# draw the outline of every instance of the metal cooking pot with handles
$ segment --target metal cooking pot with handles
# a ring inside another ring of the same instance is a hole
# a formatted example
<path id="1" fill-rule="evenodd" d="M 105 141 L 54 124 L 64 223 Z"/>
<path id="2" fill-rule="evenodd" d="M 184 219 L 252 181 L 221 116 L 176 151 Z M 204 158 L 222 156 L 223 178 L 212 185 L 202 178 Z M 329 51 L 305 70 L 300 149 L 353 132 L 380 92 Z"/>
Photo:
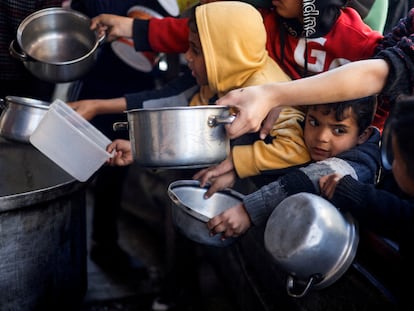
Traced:
<path id="1" fill-rule="evenodd" d="M 288 274 L 287 284 L 286 288 L 289 295 L 295 297 L 302 297 L 311 289 L 322 289 L 332 284 L 344 274 L 352 263 L 356 254 L 359 238 L 357 224 L 350 214 L 343 214 L 333 205 L 322 197 L 309 193 L 298 193 L 283 200 L 275 209 L 267 221 L 264 237 L 265 247 L 277 264 L 285 270 Z"/>
<path id="2" fill-rule="evenodd" d="M 225 106 L 210 105 L 208 106 L 146 108 L 127 111 L 128 122 L 118 122 L 113 124 L 114 130 L 128 129 L 135 161 L 142 166 L 171 169 L 178 168 L 194 168 L 203 167 L 218 163 L 226 158 L 230 148 L 230 142 L 223 124 L 232 122 L 234 118 L 230 113 L 230 109 Z"/>
<path id="3" fill-rule="evenodd" d="M 83 14 L 74 10 L 60 7 L 54 7 L 40 10 L 33 13 L 24 19 L 20 24 L 17 30 L 17 38 L 18 48 L 14 39 L 10 44 L 9 49 L 11 56 L 23 62 L 24 66 L 35 76 L 42 80 L 54 83 L 67 82 L 77 80 L 89 71 L 96 61 L 98 45 L 104 40 L 105 36 L 98 38 L 95 32 L 90 29 L 90 18 Z"/>
<path id="4" fill-rule="evenodd" d="M 13 96 L 8 96 L 4 99 L 6 100 L 0 99 L 0 107 L 2 108 L 2 112 L 0 116 L 0 135 L 8 139 L 26 143 L 29 143 L 29 138 L 47 112 L 51 103 L 35 99 Z"/>

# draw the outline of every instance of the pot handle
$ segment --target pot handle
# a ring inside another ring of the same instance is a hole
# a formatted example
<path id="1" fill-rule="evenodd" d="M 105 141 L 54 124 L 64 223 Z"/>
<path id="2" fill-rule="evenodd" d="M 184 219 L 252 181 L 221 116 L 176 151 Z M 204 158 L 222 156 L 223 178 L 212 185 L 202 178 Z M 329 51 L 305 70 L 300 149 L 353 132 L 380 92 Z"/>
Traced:
<path id="1" fill-rule="evenodd" d="M 295 298 L 300 298 L 306 295 L 312 285 L 319 279 L 318 275 L 314 275 L 310 277 L 307 283 L 302 292 L 298 293 L 294 293 L 293 290 L 295 286 L 294 282 L 294 278 L 290 275 L 289 274 L 287 281 L 286 287 L 288 295 Z"/>
<path id="2" fill-rule="evenodd" d="M 129 127 L 128 122 L 115 122 L 113 125 L 113 131 L 128 130 Z"/>
<path id="3" fill-rule="evenodd" d="M 209 127 L 215 127 L 221 124 L 229 124 L 233 122 L 236 116 L 232 115 L 224 117 L 212 115 L 213 116 L 209 116 L 208 119 L 207 123 Z"/>
<path id="4" fill-rule="evenodd" d="M 99 45 L 102 44 L 102 41 L 103 43 L 106 37 L 106 33 L 105 33 L 99 37 L 98 40 Z"/>
<path id="5" fill-rule="evenodd" d="M 19 48 L 19 52 L 15 49 L 16 44 L 15 40 L 12 40 L 11 44 L 10 42 L 9 51 L 10 55 L 14 58 L 22 61 L 26 61 L 30 58 Z"/>

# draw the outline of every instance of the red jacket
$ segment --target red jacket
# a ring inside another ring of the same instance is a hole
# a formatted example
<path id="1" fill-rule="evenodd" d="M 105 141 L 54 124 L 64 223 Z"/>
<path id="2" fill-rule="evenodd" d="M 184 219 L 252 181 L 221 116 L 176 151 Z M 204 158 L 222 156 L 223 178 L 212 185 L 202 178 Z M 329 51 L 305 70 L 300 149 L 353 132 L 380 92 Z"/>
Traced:
<path id="1" fill-rule="evenodd" d="M 372 57 L 376 48 L 383 36 L 378 32 L 373 30 L 363 22 L 359 14 L 353 8 L 344 8 L 329 33 L 319 38 L 305 38 L 288 35 L 278 23 L 276 12 L 272 9 L 260 9 L 268 36 L 267 47 L 269 54 L 285 71 L 291 78 L 295 79 L 329 70 L 349 62 Z M 149 20 L 148 40 L 151 47 L 154 51 L 170 53 L 184 53 L 188 48 L 188 27 L 186 18 L 166 18 Z M 307 48 L 307 70 L 305 74 L 305 52 Z M 134 40 L 139 40 L 139 37 L 134 37 Z M 282 41 L 284 45 L 282 54 Z"/>

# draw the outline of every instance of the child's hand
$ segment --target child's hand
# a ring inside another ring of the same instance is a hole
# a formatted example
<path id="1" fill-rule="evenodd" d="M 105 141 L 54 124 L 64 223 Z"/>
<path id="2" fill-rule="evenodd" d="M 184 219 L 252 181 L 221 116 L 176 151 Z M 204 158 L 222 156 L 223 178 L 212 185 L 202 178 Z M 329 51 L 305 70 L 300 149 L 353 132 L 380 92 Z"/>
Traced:
<path id="1" fill-rule="evenodd" d="M 222 213 L 214 217 L 208 221 L 207 226 L 210 231 L 210 234 L 213 235 L 221 233 L 223 240 L 230 237 L 237 237 L 246 232 L 250 228 L 251 224 L 250 218 L 244 207 L 242 203 L 230 208 Z"/>
<path id="2" fill-rule="evenodd" d="M 324 176 L 319 179 L 319 184 L 321 191 L 321 195 L 329 199 L 332 199 L 334 193 L 336 188 L 336 186 L 340 180 L 343 176 L 339 174 L 335 173 L 336 174 L 332 174 Z"/>
<path id="3" fill-rule="evenodd" d="M 121 16 L 110 14 L 101 14 L 91 19 L 91 29 L 98 31 L 99 35 L 106 33 L 106 41 L 112 41 L 120 37 L 125 37 L 132 38 L 133 18 Z"/>
<path id="4" fill-rule="evenodd" d="M 81 101 L 77 101 L 66 103 L 79 114 L 87 120 L 90 120 L 94 118 L 97 114 L 95 107 L 95 100 L 79 100 Z"/>
<path id="5" fill-rule="evenodd" d="M 200 186 L 203 187 L 210 183 L 210 187 L 204 196 L 206 199 L 212 196 L 216 192 L 223 189 L 232 187 L 235 182 L 237 177 L 234 169 L 234 165 L 231 156 L 227 158 L 219 164 L 202 170 L 196 173 L 192 178 L 200 181 Z"/>
<path id="6" fill-rule="evenodd" d="M 133 158 L 132 149 L 130 141 L 122 139 L 117 139 L 110 143 L 107 147 L 107 152 L 111 153 L 115 150 L 114 156 L 107 161 L 107 165 L 108 164 L 112 166 L 124 166 L 129 165 L 133 163 Z"/>

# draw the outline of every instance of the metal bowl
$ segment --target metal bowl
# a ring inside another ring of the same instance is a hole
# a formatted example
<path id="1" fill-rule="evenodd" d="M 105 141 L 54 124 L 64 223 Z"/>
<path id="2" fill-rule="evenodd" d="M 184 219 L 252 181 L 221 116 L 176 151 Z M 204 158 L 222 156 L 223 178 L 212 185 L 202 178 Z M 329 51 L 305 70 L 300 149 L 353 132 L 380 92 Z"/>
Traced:
<path id="1" fill-rule="evenodd" d="M 199 181 L 193 180 L 182 180 L 171 183 L 168 188 L 168 195 L 175 204 L 172 209 L 172 214 L 174 223 L 179 230 L 188 238 L 198 243 L 213 246 L 223 247 L 231 244 L 237 239 L 233 238 L 228 238 L 222 241 L 220 233 L 211 237 L 206 224 L 211 218 L 240 203 L 243 199 L 243 195 L 230 189 L 217 192 L 209 199 L 204 199 L 203 196 L 208 188 L 201 188 Z"/>
<path id="2" fill-rule="evenodd" d="M 275 209 L 270 216 L 266 225 L 264 237 L 265 247 L 277 264 L 283 268 L 288 274 L 287 287 L 288 295 L 296 297 L 303 297 L 310 288 L 319 289 L 329 286 L 341 277 L 350 266 L 355 256 L 359 240 L 357 227 L 352 217 L 348 214 L 343 214 L 329 202 L 321 197 L 310 193 L 300 193 L 284 199 Z"/>

